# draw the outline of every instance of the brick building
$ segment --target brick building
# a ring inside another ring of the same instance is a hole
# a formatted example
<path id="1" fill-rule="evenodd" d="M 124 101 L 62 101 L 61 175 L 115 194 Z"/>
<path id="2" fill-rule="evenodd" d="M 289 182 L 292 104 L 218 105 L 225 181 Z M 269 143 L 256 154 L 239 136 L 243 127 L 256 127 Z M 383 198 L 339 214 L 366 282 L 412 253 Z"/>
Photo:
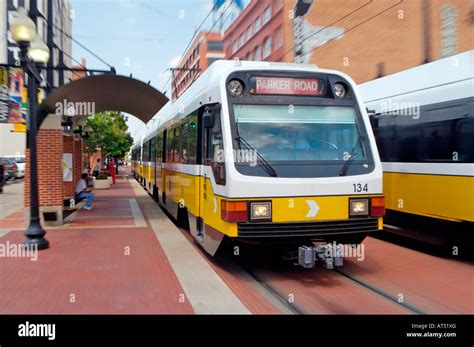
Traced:
<path id="1" fill-rule="evenodd" d="M 172 99 L 175 100 L 186 90 L 199 75 L 203 71 L 211 64 L 215 61 L 224 58 L 223 41 L 222 34 L 219 32 L 200 32 L 195 39 L 181 60 L 180 64 L 173 69 L 172 74 Z"/>
<path id="2" fill-rule="evenodd" d="M 292 25 L 288 19 L 288 13 L 292 8 L 293 2 L 282 0 L 259 0 L 257 1 L 251 1 L 240 15 L 224 33 L 224 46 L 226 59 L 281 61 L 291 61 L 292 57 L 291 51 L 292 43 Z"/>
<path id="3" fill-rule="evenodd" d="M 348 74 L 359 84 L 379 77 L 395 73 L 428 62 L 473 49 L 474 7 L 472 1 L 458 0 L 382 0 L 378 1 L 356 0 L 347 1 L 337 0 L 253 0 L 224 34 L 224 45 L 227 59 L 258 60 L 312 63 L 324 68 L 340 70 Z"/>

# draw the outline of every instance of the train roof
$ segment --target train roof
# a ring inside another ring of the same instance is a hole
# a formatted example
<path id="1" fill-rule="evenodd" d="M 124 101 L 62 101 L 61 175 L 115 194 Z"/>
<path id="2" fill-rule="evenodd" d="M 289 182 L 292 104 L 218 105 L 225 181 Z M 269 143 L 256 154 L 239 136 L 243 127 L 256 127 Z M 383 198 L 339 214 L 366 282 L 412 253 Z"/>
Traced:
<path id="1" fill-rule="evenodd" d="M 412 68 L 384 77 L 373 80 L 359 85 L 359 89 L 365 103 L 375 103 L 378 101 L 389 98 L 407 98 L 416 100 L 422 104 L 430 103 L 438 99 L 439 102 L 452 99 L 458 99 L 473 96 L 472 81 L 474 77 L 473 63 L 474 61 L 474 50 L 469 51 L 438 60 Z M 466 88 L 461 88 L 458 82 L 468 87 Z M 447 87 L 436 90 L 432 89 L 443 86 Z"/>

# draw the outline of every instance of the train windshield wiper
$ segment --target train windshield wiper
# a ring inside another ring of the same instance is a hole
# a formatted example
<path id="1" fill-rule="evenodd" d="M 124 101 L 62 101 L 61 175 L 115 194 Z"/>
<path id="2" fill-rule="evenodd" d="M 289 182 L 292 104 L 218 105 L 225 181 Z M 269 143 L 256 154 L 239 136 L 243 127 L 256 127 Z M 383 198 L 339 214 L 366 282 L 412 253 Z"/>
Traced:
<path id="1" fill-rule="evenodd" d="M 366 138 L 362 135 L 359 135 L 359 136 L 356 143 L 349 153 L 349 157 L 347 161 L 344 164 L 339 173 L 339 176 L 345 176 L 353 161 L 355 156 L 360 148 L 361 148 L 361 145 L 362 141 Z"/>
<path id="2" fill-rule="evenodd" d="M 263 158 L 246 140 L 239 135 L 237 135 L 236 138 L 239 142 L 241 148 L 242 148 L 242 144 L 244 145 L 245 149 L 249 150 L 253 153 L 254 153 L 260 166 L 272 177 L 277 177 L 277 174 L 275 170 L 268 161 Z"/>

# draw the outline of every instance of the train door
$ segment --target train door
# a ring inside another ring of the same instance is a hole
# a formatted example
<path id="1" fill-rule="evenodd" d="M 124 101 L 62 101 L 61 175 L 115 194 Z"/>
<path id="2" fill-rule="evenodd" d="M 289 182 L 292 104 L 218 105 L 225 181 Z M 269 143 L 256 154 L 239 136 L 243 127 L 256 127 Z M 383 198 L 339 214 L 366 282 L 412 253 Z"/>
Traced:
<path id="1" fill-rule="evenodd" d="M 220 237 L 209 237 L 209 229 L 207 225 L 213 218 L 217 218 L 215 213 L 218 209 L 218 201 L 213 191 L 212 181 L 219 185 L 225 185 L 225 163 L 223 159 L 223 141 L 221 123 L 220 117 L 219 104 L 207 105 L 200 110 L 199 119 L 199 133 L 201 137 L 201 157 L 200 174 L 201 180 L 199 196 L 199 205 L 200 217 L 197 222 L 197 227 L 193 236 L 201 242 L 203 247 L 211 254 L 214 254 L 220 242 Z"/>

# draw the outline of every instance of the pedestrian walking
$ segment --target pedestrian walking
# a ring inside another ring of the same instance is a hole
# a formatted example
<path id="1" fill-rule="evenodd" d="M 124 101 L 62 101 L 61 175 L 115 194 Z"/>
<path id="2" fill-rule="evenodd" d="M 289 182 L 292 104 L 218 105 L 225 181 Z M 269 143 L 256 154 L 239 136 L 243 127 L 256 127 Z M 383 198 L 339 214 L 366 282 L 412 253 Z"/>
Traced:
<path id="1" fill-rule="evenodd" d="M 92 175 L 96 178 L 98 177 L 102 168 L 101 165 L 101 159 L 97 159 L 97 161 L 94 167 L 94 169 Z"/>
<path id="2" fill-rule="evenodd" d="M 114 158 L 109 158 L 108 163 L 108 169 L 112 177 L 112 181 L 114 185 L 116 182 L 116 176 L 115 165 Z"/>

